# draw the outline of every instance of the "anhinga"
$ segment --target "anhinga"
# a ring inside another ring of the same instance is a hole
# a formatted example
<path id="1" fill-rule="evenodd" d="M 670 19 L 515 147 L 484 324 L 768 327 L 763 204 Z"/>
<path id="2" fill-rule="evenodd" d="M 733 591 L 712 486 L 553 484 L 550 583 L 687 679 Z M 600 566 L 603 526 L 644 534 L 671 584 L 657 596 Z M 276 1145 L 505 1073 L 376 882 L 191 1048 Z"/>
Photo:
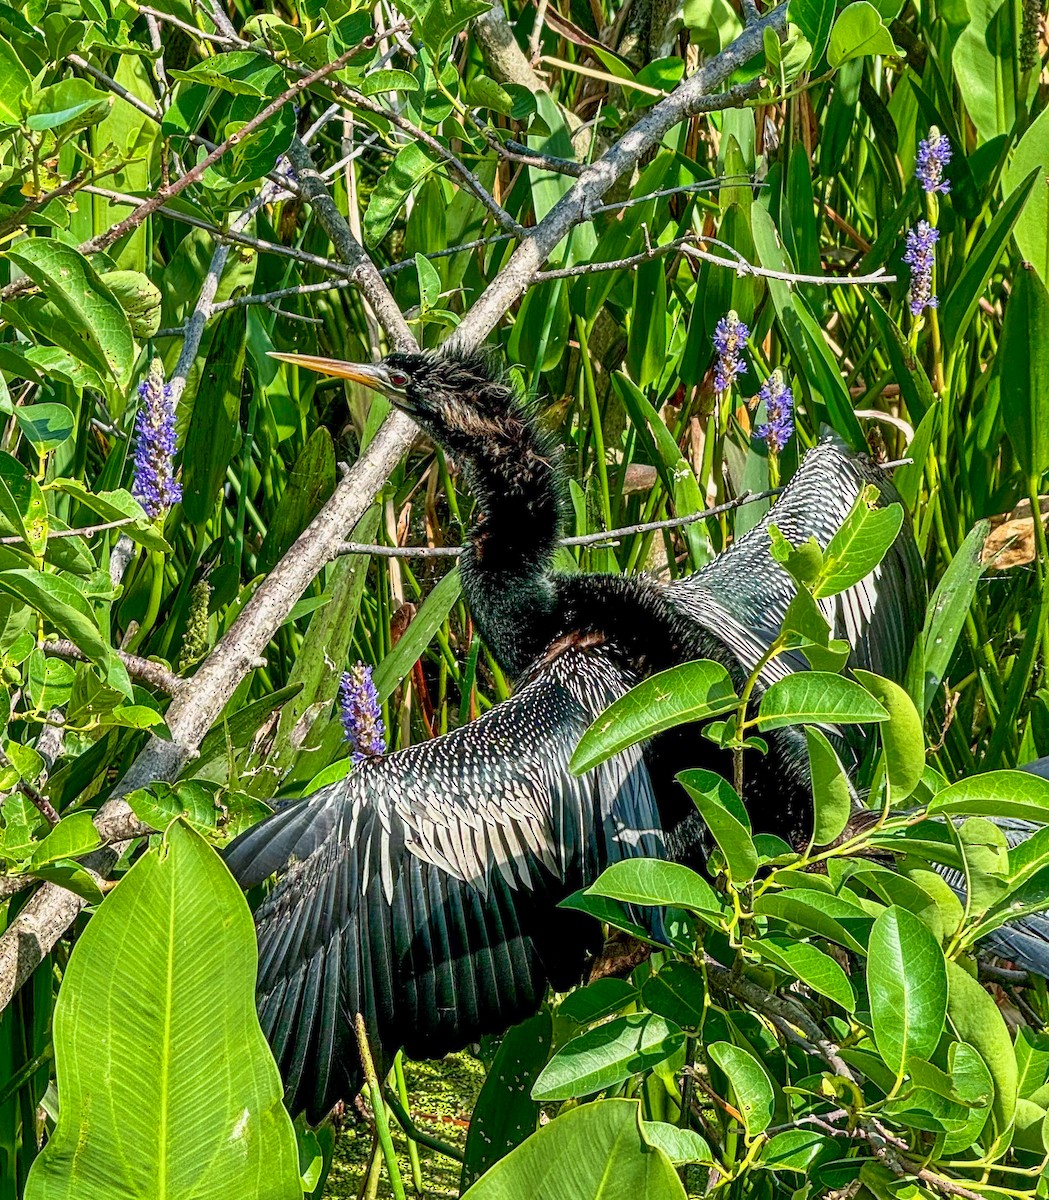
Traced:
<path id="1" fill-rule="evenodd" d="M 594 921 L 556 906 L 613 862 L 634 856 L 669 857 L 701 865 L 703 830 L 694 806 L 672 777 L 679 769 L 704 765 L 731 778 L 729 757 L 690 728 L 671 731 L 576 778 L 567 767 L 579 736 L 609 704 L 649 673 L 699 657 L 718 660 L 739 684 L 777 634 L 794 587 L 768 551 L 770 519 L 795 543 L 813 535 L 825 545 L 869 480 L 892 495 L 878 469 L 825 443 L 810 453 L 768 516 L 726 553 L 688 579 L 666 586 L 642 576 L 560 575 L 551 568 L 561 522 L 558 452 L 481 355 L 391 354 L 378 365 L 353 365 L 302 356 L 279 357 L 380 390 L 460 462 L 478 507 L 459 569 L 473 619 L 496 656 L 518 678 L 515 694 L 472 723 L 441 737 L 362 764 L 341 781 L 283 809 L 239 837 L 226 854 L 231 871 L 248 888 L 279 872 L 279 880 L 258 911 L 260 1016 L 285 1080 L 289 1107 L 315 1120 L 361 1086 L 353 1018 L 362 1013 L 381 1069 L 400 1046 L 413 1057 L 439 1057 L 535 1012 L 549 983 L 561 990 L 579 980 L 598 931 Z M 876 574 L 834 601 L 835 635 L 848 637 L 855 662 L 899 679 L 923 619 L 924 585 L 909 528 L 904 530 Z M 804 737 L 794 728 L 772 732 L 767 755 L 753 755 L 743 795 L 756 830 L 795 839 L 808 835 L 810 810 Z"/>

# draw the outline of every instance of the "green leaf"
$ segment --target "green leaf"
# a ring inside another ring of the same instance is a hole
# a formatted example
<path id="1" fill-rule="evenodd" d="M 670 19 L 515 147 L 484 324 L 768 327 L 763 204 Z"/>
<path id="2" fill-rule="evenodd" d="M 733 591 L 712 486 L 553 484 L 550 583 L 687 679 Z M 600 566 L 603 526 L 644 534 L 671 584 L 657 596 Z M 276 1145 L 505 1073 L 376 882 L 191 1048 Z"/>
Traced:
<path id="1" fill-rule="evenodd" d="M 1011 234 L 1037 181 L 1038 171 L 1032 171 L 1018 185 L 996 211 L 992 220 L 970 253 L 965 256 L 964 264 L 942 306 L 943 337 L 951 344 L 957 344 L 964 336 L 990 280 L 1006 249 Z M 1042 193 L 1047 190 L 1042 181 Z"/>
<path id="2" fill-rule="evenodd" d="M 419 82 L 414 75 L 406 71 L 398 69 L 384 68 L 371 73 L 364 78 L 357 89 L 365 96 L 371 96 L 386 92 L 403 92 L 414 93 L 419 90 Z"/>
<path id="3" fill-rule="evenodd" d="M 889 719 L 884 707 L 859 684 L 835 674 L 811 671 L 795 673 L 772 684 L 762 696 L 759 708 L 758 727 L 763 731 L 801 723 L 856 723 L 879 722 Z"/>
<path id="4" fill-rule="evenodd" d="M 835 12 L 835 3 L 831 0 L 788 0 L 787 20 L 800 28 L 811 45 L 811 61 L 814 66 L 821 60 L 828 42 Z"/>
<path id="5" fill-rule="evenodd" d="M 54 1018 L 56 1068 L 62 1101 L 57 1126 L 30 1172 L 25 1200 L 113 1200 L 115 1179 L 128 1196 L 249 1195 L 257 1200 L 301 1200 L 296 1142 L 291 1122 L 281 1102 L 282 1084 L 255 1014 L 256 940 L 246 901 L 218 856 L 193 832 L 179 823 L 171 828 L 163 846 L 147 850 L 107 898 L 77 942 L 64 975 Z M 126 953 L 129 929 L 138 930 L 133 954 Z"/>
<path id="6" fill-rule="evenodd" d="M 996 1130 L 1002 1134 L 1011 1124 L 1016 1108 L 1018 1077 L 1016 1061 L 1010 1036 L 1000 1011 L 992 998 L 977 981 L 955 962 L 947 962 L 947 975 L 949 986 L 948 1020 L 957 1038 L 973 1047 L 985 1064 L 994 1087 L 994 1098 L 991 1111 Z"/>
<path id="7" fill-rule="evenodd" d="M 34 93 L 25 125 L 36 132 L 61 128 L 64 136 L 97 123 L 108 114 L 111 102 L 111 95 L 96 89 L 86 80 L 79 78 L 69 78 Z"/>
<path id="8" fill-rule="evenodd" d="M 707 1141 L 695 1131 L 662 1121 L 643 1121 L 641 1123 L 642 1136 L 647 1144 L 662 1151 L 675 1166 L 691 1163 L 699 1163 L 714 1166 L 716 1161 Z"/>
<path id="9" fill-rule="evenodd" d="M 100 836 L 88 812 L 79 811 L 62 818 L 46 837 L 36 844 L 25 868 L 32 872 L 41 866 L 63 859 L 75 858 L 91 852 L 100 844 Z"/>
<path id="10" fill-rule="evenodd" d="M 703 770 L 691 770 L 677 774 L 676 778 L 693 800 L 725 858 L 729 877 L 735 887 L 742 887 L 753 879 L 758 867 L 758 856 L 751 835 L 749 820 L 740 800 L 730 785 L 723 778 L 712 772 Z"/>
<path id="11" fill-rule="evenodd" d="M 412 19 L 413 29 L 417 32 L 428 49 L 436 53 L 460 30 L 466 27 L 474 17 L 486 11 L 489 5 L 482 0 L 409 0 L 405 4 L 405 9 Z"/>
<path id="12" fill-rule="evenodd" d="M 549 1012 L 541 1012 L 511 1029 L 501 1040 L 470 1117 L 461 1178 L 461 1191 L 534 1133 L 538 1125 L 540 1109 L 530 1092 L 548 1058 L 553 1036 L 553 1026 Z"/>
<path id="13" fill-rule="evenodd" d="M 651 1011 L 686 1029 L 699 1029 L 705 1020 L 703 973 L 696 967 L 683 961 L 671 961 L 643 982 L 642 989 L 642 999 L 645 1006 Z"/>
<path id="14" fill-rule="evenodd" d="M 106 663 L 112 654 L 109 647 L 102 637 L 93 613 L 87 601 L 77 588 L 60 576 L 26 569 L 0 570 L 0 590 L 17 597 L 43 615 L 56 630 L 72 641 L 93 660 L 100 663 Z"/>
<path id="15" fill-rule="evenodd" d="M 1049 824 L 1049 781 L 1028 772 L 1011 770 L 989 772 L 960 780 L 937 793 L 929 803 L 928 812 L 952 815 L 1001 817 L 1009 817 Z"/>
<path id="16" fill-rule="evenodd" d="M 31 78 L 10 43 L 0 37 L 0 125 L 17 126 L 21 119 L 19 100 L 23 90 L 31 84 Z"/>
<path id="17" fill-rule="evenodd" d="M 128 321 L 123 309 L 85 257 L 72 247 L 52 238 L 35 237 L 21 241 L 6 254 L 40 289 L 43 294 L 76 331 L 74 342 L 64 347 L 91 367 L 109 374 L 123 390 L 128 386 L 135 360 L 136 350 Z"/>
<path id="18" fill-rule="evenodd" d="M 619 1012 L 629 1004 L 633 1004 L 637 997 L 636 988 L 627 980 L 611 976 L 606 976 L 574 990 L 561 1001 L 556 1010 L 558 1017 L 564 1017 L 580 1025 L 587 1025 L 595 1021 Z"/>
<path id="19" fill-rule="evenodd" d="M 1026 200 L 1014 227 L 1017 244 L 1024 259 L 1031 263 L 1045 285 L 1049 287 L 1049 189 L 1045 182 L 1049 169 L 1049 108 L 1043 108 L 1042 112 L 1029 126 L 1016 147 L 1003 181 L 1006 193 L 1022 192 L 1028 176 L 1033 172 L 1040 181 Z"/>
<path id="20" fill-rule="evenodd" d="M 202 83 L 232 94 L 262 97 L 265 93 L 272 66 L 270 60 L 253 51 L 235 51 L 215 55 L 187 70 L 171 70 L 172 77 L 190 83 Z"/>
<path id="21" fill-rule="evenodd" d="M 193 781 L 183 781 L 173 786 L 157 780 L 148 788 L 136 789 L 125 797 L 137 819 L 152 829 L 162 832 L 178 818 L 182 818 L 199 832 L 216 828 L 218 816 L 214 794 L 201 784 Z"/>
<path id="22" fill-rule="evenodd" d="M 739 1047 L 720 1040 L 707 1047 L 708 1054 L 727 1076 L 731 1085 L 736 1107 L 743 1119 L 748 1135 L 752 1137 L 764 1131 L 771 1122 L 774 1108 L 774 1093 L 771 1081 L 759 1061 L 751 1054 Z"/>
<path id="23" fill-rule="evenodd" d="M 755 912 L 784 921 L 788 927 L 794 927 L 834 942 L 860 954 L 866 954 L 866 943 L 872 921 L 864 910 L 838 896 L 807 889 L 795 888 L 787 892 L 762 894 L 755 902 Z"/>
<path id="24" fill-rule="evenodd" d="M 908 668 L 909 679 L 918 671 L 923 673 L 924 687 L 916 681 L 910 689 L 912 695 L 924 696 L 923 714 L 927 713 L 942 683 L 975 594 L 977 585 L 986 568 L 981 560 L 981 553 L 989 528 L 988 521 L 980 521 L 973 528 L 945 571 L 928 605 L 922 637 L 922 654 L 915 656 Z"/>
<path id="25" fill-rule="evenodd" d="M 908 694 L 899 684 L 858 668 L 853 671 L 856 678 L 884 707 L 890 718 L 878 728 L 885 754 L 886 775 L 892 804 L 897 805 L 911 795 L 921 779 L 925 766 L 925 746 L 923 722 Z"/>
<path id="26" fill-rule="evenodd" d="M 256 570 L 261 574 L 270 572 L 309 525 L 335 490 L 337 479 L 335 455 L 331 434 L 323 425 L 311 434 L 288 475 L 285 488 L 278 502 L 257 557 Z M 222 464 L 221 475 L 215 470 L 205 512 L 201 510 L 205 521 L 214 506 L 226 468 L 223 454 L 214 465 Z"/>
<path id="27" fill-rule="evenodd" d="M 852 808 L 852 792 L 848 778 L 832 746 L 824 734 L 815 726 L 806 726 L 805 730 L 814 808 L 813 846 L 828 846 L 839 837 L 847 825 Z"/>
<path id="28" fill-rule="evenodd" d="M 708 660 L 687 663 L 653 675 L 632 689 L 606 709 L 584 733 L 573 754 L 570 767 L 574 774 L 580 775 L 624 749 L 671 727 L 723 714 L 736 707 L 738 703 L 728 672 L 718 663 Z"/>
<path id="29" fill-rule="evenodd" d="M 438 272 L 431 262 L 423 254 L 415 254 L 415 262 L 420 294 L 420 300 L 423 310 L 431 310 L 439 303 L 442 287 L 441 278 Z"/>
<path id="30" fill-rule="evenodd" d="M 467 90 L 469 99 L 472 104 L 507 115 L 513 113 L 514 101 L 510 94 L 496 81 L 484 75 L 478 75 L 471 80 Z"/>
<path id="31" fill-rule="evenodd" d="M 795 1129 L 783 1131 L 772 1136 L 764 1146 L 759 1160 L 761 1164 L 770 1170 L 789 1170 L 807 1174 L 823 1148 L 827 1146 L 829 1138 L 815 1130 Z"/>
<path id="32" fill-rule="evenodd" d="M 633 1075 L 652 1068 L 665 1060 L 684 1045 L 685 1036 L 681 1029 L 660 1017 L 648 1014 L 635 1014 L 616 1018 L 580 1034 L 561 1047 L 543 1070 L 532 1089 L 532 1097 L 538 1101 L 560 1100 L 591 1095 L 623 1082 Z"/>
<path id="33" fill-rule="evenodd" d="M 41 555 L 47 542 L 48 528 L 48 513 L 42 490 L 29 471 L 13 456 L 0 452 L 0 529 L 5 535 L 21 537 L 34 555 Z"/>
<path id="34" fill-rule="evenodd" d="M 55 449 L 64 444 L 71 436 L 75 427 L 74 416 L 70 409 L 62 404 L 49 402 L 16 407 L 14 411 L 14 416 L 25 438 L 42 454 Z"/>
<path id="35" fill-rule="evenodd" d="M 751 953 L 781 969 L 813 990 L 827 997 L 849 1012 L 855 1011 L 856 1002 L 852 987 L 842 967 L 830 956 L 811 943 L 798 941 L 779 935 L 769 934 L 759 938 L 746 938 L 744 944 Z"/>
<path id="36" fill-rule="evenodd" d="M 164 552 L 171 550 L 159 530 L 131 494 L 125 490 L 92 492 L 79 480 L 62 477 L 51 480 L 51 487 L 75 498 L 81 505 L 97 515 L 106 523 L 132 517 L 134 521 L 120 529 L 133 541 L 149 548 Z"/>
<path id="37" fill-rule="evenodd" d="M 853 586 L 868 576 L 882 560 L 896 539 L 904 519 L 902 507 L 896 503 L 884 508 L 871 507 L 875 501 L 874 488 L 868 488 L 858 499 L 847 517 L 824 550 L 824 567 L 814 589 L 816 599 L 832 596 Z"/>
<path id="38" fill-rule="evenodd" d="M 636 1101 L 607 1100 L 571 1109 L 550 1122 L 488 1172 L 465 1195 L 463 1200 L 520 1200 L 524 1197 L 540 1197 L 544 1200 L 685 1200 L 685 1193 L 670 1160 L 658 1149 L 648 1146 L 639 1129 L 639 1107 Z"/>
<path id="39" fill-rule="evenodd" d="M 866 0 L 855 0 L 841 11 L 836 20 L 829 39 L 828 62 L 832 68 L 837 68 L 843 63 L 855 58 L 880 55 L 899 56 L 899 52 L 878 10 Z"/>
<path id="40" fill-rule="evenodd" d="M 652 906 L 674 906 L 698 913 L 717 914 L 722 913 L 722 905 L 713 889 L 699 874 L 682 864 L 653 859 L 632 858 L 610 865 L 586 891 L 587 895 L 605 896 L 625 903 Z"/>
<path id="41" fill-rule="evenodd" d="M 457 567 L 446 574 L 428 595 L 395 647 L 382 661 L 374 672 L 373 680 L 380 703 L 386 700 L 412 669 L 459 597 L 461 590 L 461 580 Z"/>
<path id="42" fill-rule="evenodd" d="M 1015 285 L 1006 309 L 998 358 L 1001 374 L 1001 405 L 1004 428 L 1026 477 L 1037 481 L 1049 467 L 1049 291 L 1033 269 L 1021 267 L 1015 278 Z"/>
<path id="43" fill-rule="evenodd" d="M 902 1074 L 909 1057 L 929 1058 L 935 1050 L 944 1028 L 948 999 L 946 965 L 940 945 L 923 922 L 905 909 L 892 905 L 877 918 L 871 930 L 866 969 L 875 1042 L 884 1060 L 897 1075 Z"/>
<path id="44" fill-rule="evenodd" d="M 416 143 L 412 142 L 401 148 L 372 193 L 363 220 L 364 239 L 368 246 L 376 246 L 389 231 L 409 195 L 437 165 L 424 149 Z"/>

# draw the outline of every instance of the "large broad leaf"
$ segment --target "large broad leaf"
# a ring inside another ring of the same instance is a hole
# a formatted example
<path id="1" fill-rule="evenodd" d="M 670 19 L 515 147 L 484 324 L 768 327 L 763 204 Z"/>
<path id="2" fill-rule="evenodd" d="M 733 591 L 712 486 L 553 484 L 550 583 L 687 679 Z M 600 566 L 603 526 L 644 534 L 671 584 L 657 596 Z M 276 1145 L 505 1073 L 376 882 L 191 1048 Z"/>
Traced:
<path id="1" fill-rule="evenodd" d="M 1003 770 L 984 773 L 960 780 L 937 793 L 929 804 L 928 813 L 941 813 L 956 816 L 972 816 L 1007 817 L 1049 824 L 1049 781 L 1029 772 L 1010 770 Z"/>
<path id="2" fill-rule="evenodd" d="M 532 1089 L 532 1098 L 539 1101 L 560 1100 L 593 1094 L 623 1082 L 634 1074 L 647 1070 L 664 1061 L 684 1045 L 685 1035 L 679 1027 L 661 1017 L 645 1013 L 616 1018 L 580 1034 L 562 1046 L 540 1074 Z"/>
<path id="3" fill-rule="evenodd" d="M 875 1041 L 884 1061 L 899 1075 L 904 1069 L 909 1057 L 929 1058 L 935 1050 L 944 1028 L 948 999 L 946 965 L 940 945 L 923 921 L 904 909 L 893 905 L 878 917 L 871 931 L 867 963 L 867 979 Z"/>
<path id="4" fill-rule="evenodd" d="M 461 1177 L 461 1191 L 536 1131 L 540 1106 L 531 1096 L 531 1089 L 548 1057 L 553 1034 L 550 1012 L 543 1011 L 510 1030 L 502 1039 L 471 1115 Z M 601 980 L 607 982 L 623 983 L 621 980 Z"/>
<path id="5" fill-rule="evenodd" d="M 21 120 L 19 98 L 22 92 L 31 83 L 31 78 L 10 43 L 0 37 L 0 124 L 7 126 L 17 126 Z"/>
<path id="6" fill-rule="evenodd" d="M 575 1108 L 546 1125 L 492 1169 L 465 1194 L 464 1200 L 657 1200 L 685 1200 L 685 1193 L 669 1158 L 642 1138 L 639 1126 L 639 1109 L 636 1101 L 608 1100 Z"/>
<path id="7" fill-rule="evenodd" d="M 845 829 L 852 809 L 852 793 L 850 783 L 834 749 L 824 734 L 815 726 L 806 726 L 805 731 L 814 809 L 814 820 L 812 842 L 813 846 L 825 846 L 835 841 Z"/>
<path id="8" fill-rule="evenodd" d="M 707 881 L 686 865 L 654 859 L 634 858 L 615 863 L 608 867 L 587 890 L 588 895 L 605 896 L 625 903 L 652 906 L 673 906 L 699 913 L 719 914 L 723 908 L 716 894 Z"/>
<path id="9" fill-rule="evenodd" d="M 772 684 L 763 695 L 759 709 L 758 727 L 764 731 L 801 723 L 856 723 L 879 722 L 888 720 L 888 713 L 878 700 L 858 684 L 839 675 L 813 671 L 793 674 Z"/>
<path id="10" fill-rule="evenodd" d="M 76 341 L 65 348 L 93 368 L 107 373 L 124 389 L 130 382 L 136 351 L 127 317 L 119 303 L 86 258 L 74 248 L 52 238 L 32 238 L 21 242 L 6 254 L 34 283 L 76 331 Z"/>
<path id="11" fill-rule="evenodd" d="M 389 230 L 409 195 L 437 165 L 424 148 L 416 143 L 410 142 L 401 149 L 372 193 L 363 221 L 363 228 L 366 242 L 370 247 L 380 242 Z"/>
<path id="12" fill-rule="evenodd" d="M 1049 290 L 1033 269 L 1023 267 L 1017 272 L 1014 290 L 1007 305 L 998 360 L 1001 374 L 1001 404 L 1005 430 L 1026 476 L 1036 482 L 1049 466 Z"/>
<path id="13" fill-rule="evenodd" d="M 854 673 L 864 688 L 877 698 L 889 714 L 889 719 L 880 726 L 879 731 L 885 754 L 886 775 L 891 803 L 898 804 L 911 795 L 921 778 L 925 767 L 925 746 L 922 720 L 908 694 L 899 684 L 869 672 L 858 669 Z"/>
<path id="14" fill-rule="evenodd" d="M 738 887 L 750 882 L 757 871 L 758 857 L 751 834 L 750 822 L 745 809 L 736 793 L 724 779 L 713 772 L 702 770 L 680 772 L 676 777 L 695 803 L 724 857 L 730 880 Z"/>
<path id="15" fill-rule="evenodd" d="M 258 1200 L 301 1200 L 295 1132 L 281 1101 L 281 1082 L 257 1020 L 254 995 L 257 944 L 247 903 L 217 855 L 189 828 L 179 823 L 170 828 L 163 845 L 147 851 L 103 904 L 74 949 L 55 1010 L 55 1042 L 60 1114 L 56 1130 L 32 1168 L 25 1200 L 208 1200 L 242 1195 Z"/>
<path id="16" fill-rule="evenodd" d="M 881 55 L 894 55 L 898 53 L 891 34 L 876 7 L 865 0 L 855 0 L 841 11 L 831 32 L 828 51 L 828 63 L 833 69 L 854 58 Z"/>
<path id="17" fill-rule="evenodd" d="M 814 990 L 836 1002 L 849 1012 L 854 1011 L 856 1003 L 852 987 L 842 967 L 830 956 L 811 943 L 796 940 L 779 935 L 768 934 L 760 938 L 747 938 L 744 943 L 752 953 L 781 969 Z"/>
<path id="18" fill-rule="evenodd" d="M 771 1082 L 762 1065 L 752 1054 L 728 1042 L 716 1042 L 708 1047 L 708 1052 L 712 1060 L 722 1069 L 732 1085 L 733 1098 L 750 1136 L 763 1132 L 771 1122 L 774 1106 L 774 1092 Z"/>
<path id="19" fill-rule="evenodd" d="M 1025 181 L 1032 171 L 1036 171 L 1039 184 L 1026 200 L 1022 211 L 1015 224 L 1015 236 L 1023 258 L 1032 264 L 1044 284 L 1049 287 L 1049 189 L 1046 185 L 1046 177 L 1049 172 L 1049 107 L 1028 127 L 1015 150 L 1004 180 L 1005 189 L 1014 193 L 1023 191 Z"/>
<path id="20" fill-rule="evenodd" d="M 23 601 L 41 613 L 56 630 L 71 640 L 93 660 L 103 662 L 109 658 L 110 650 L 102 636 L 88 602 L 78 589 L 62 577 L 29 569 L 8 569 L 0 572 L 0 589 Z"/>
<path id="21" fill-rule="evenodd" d="M 835 0 L 789 0 L 787 18 L 789 22 L 799 27 L 811 45 L 811 62 L 813 66 L 819 63 L 828 42 L 835 12 Z"/>
<path id="22" fill-rule="evenodd" d="M 1008 1029 L 1000 1011 L 991 995 L 957 963 L 949 962 L 946 967 L 949 987 L 948 1021 L 957 1038 L 973 1047 L 987 1068 L 995 1090 L 991 1110 L 995 1127 L 999 1133 L 1004 1132 L 1012 1121 L 1016 1109 L 1018 1086 L 1017 1063 Z"/>
<path id="23" fill-rule="evenodd" d="M 824 566 L 813 592 L 817 598 L 832 596 L 853 586 L 865 578 L 881 561 L 896 539 L 903 522 L 903 513 L 901 505 L 893 504 L 885 508 L 872 508 L 873 499 L 868 503 L 866 496 L 861 496 L 824 551 Z"/>
<path id="24" fill-rule="evenodd" d="M 573 755 L 570 766 L 574 773 L 581 774 L 625 748 L 671 727 L 693 721 L 702 720 L 730 711 L 738 702 L 728 672 L 719 664 L 709 660 L 700 660 L 678 666 L 649 677 L 606 709 L 583 735 Z"/>

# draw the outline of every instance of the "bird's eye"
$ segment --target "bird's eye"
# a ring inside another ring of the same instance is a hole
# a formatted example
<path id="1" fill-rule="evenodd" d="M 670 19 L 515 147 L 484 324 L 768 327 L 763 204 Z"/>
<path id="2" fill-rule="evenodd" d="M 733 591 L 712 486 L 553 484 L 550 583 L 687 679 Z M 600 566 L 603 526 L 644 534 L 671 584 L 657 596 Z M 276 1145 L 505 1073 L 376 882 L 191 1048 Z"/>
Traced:
<path id="1" fill-rule="evenodd" d="M 408 382 L 408 377 L 406 373 L 399 371 L 392 371 L 389 375 L 390 382 L 394 387 L 403 388 Z"/>

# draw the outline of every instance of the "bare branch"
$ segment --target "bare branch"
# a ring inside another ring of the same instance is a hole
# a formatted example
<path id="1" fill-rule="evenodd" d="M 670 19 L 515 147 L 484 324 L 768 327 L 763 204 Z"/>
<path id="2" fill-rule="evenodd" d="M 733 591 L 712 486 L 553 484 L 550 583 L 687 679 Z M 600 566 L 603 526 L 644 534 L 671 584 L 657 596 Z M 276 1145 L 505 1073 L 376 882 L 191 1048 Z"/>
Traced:
<path id="1" fill-rule="evenodd" d="M 113 651 L 124 665 L 131 677 L 136 678 L 170 695 L 175 695 L 182 686 L 187 682 L 163 664 L 118 650 Z M 64 639 L 53 641 L 45 641 L 42 646 L 45 655 L 76 661 L 89 661 L 88 656 L 72 642 Z"/>

